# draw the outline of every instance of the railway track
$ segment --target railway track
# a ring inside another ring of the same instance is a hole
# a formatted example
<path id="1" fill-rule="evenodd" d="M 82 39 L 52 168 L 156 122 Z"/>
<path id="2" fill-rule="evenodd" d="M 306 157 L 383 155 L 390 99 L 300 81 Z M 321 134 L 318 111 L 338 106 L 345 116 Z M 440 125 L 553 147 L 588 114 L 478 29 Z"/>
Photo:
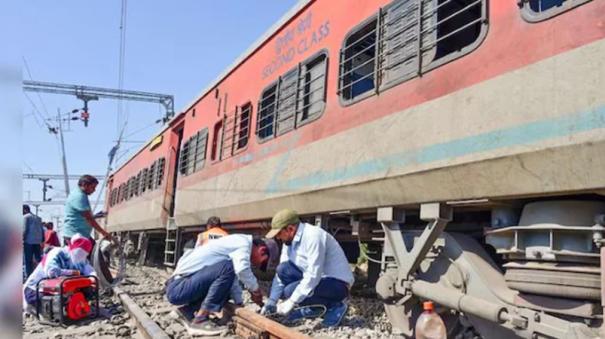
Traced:
<path id="1" fill-rule="evenodd" d="M 163 286 L 170 273 L 162 269 L 150 267 L 128 266 L 126 278 L 119 287 L 115 288 L 113 296 L 104 296 L 101 301 L 104 309 L 100 318 L 91 320 L 64 328 L 51 327 L 37 323 L 32 317 L 24 319 L 23 338 L 34 339 L 42 338 L 65 339 L 86 337 L 90 339 L 131 338 L 163 339 L 172 338 L 186 338 L 190 337 L 182 323 L 170 314 L 174 307 L 165 300 Z M 333 329 L 322 328 L 320 320 L 309 320 L 295 327 L 286 327 L 257 313 L 255 306 L 237 307 L 231 304 L 226 305 L 224 312 L 231 320 L 227 337 L 251 338 L 349 338 L 354 339 L 387 338 L 389 334 L 382 305 L 374 299 L 356 296 L 351 299 L 349 314 L 345 319 L 341 327 Z"/>
<path id="2" fill-rule="evenodd" d="M 163 283 L 168 278 L 168 274 L 160 270 L 152 270 L 143 276 L 134 277 L 126 280 L 124 286 L 114 288 L 114 293 L 118 295 L 125 309 L 130 315 L 142 336 L 148 339 L 164 339 L 186 336 L 185 327 L 169 315 L 174 307 L 168 304 L 162 296 L 164 292 L 157 289 L 157 283 Z M 311 337 L 293 328 L 289 328 L 263 316 L 245 307 L 238 307 L 233 304 L 228 303 L 223 312 L 223 316 L 232 320 L 228 335 L 243 338 L 282 338 L 307 339 Z M 140 272 L 146 272 L 148 268 L 140 268 Z M 155 279 L 151 279 L 152 275 L 156 275 Z M 148 285 L 156 285 L 155 288 Z"/>

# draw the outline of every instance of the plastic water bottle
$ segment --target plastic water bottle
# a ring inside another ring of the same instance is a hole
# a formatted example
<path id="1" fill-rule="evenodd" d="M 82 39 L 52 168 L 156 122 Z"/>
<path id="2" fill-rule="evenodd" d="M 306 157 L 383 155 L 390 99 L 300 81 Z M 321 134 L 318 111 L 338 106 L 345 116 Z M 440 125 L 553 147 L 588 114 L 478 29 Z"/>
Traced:
<path id="1" fill-rule="evenodd" d="M 446 339 L 446 328 L 444 323 L 440 316 L 434 311 L 434 307 L 433 302 L 429 301 L 425 301 L 423 305 L 424 312 L 420 315 L 416 323 L 415 330 L 415 339 Z"/>

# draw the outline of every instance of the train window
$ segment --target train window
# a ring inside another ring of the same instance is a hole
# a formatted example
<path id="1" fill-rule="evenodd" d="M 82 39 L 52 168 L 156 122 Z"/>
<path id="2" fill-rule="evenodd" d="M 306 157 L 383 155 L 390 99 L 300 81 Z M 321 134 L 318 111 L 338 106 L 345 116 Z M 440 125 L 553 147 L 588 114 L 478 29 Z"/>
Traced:
<path id="1" fill-rule="evenodd" d="M 381 9 L 376 19 L 372 18 L 370 22 L 354 30 L 345 40 L 341 56 L 340 95 L 345 105 L 418 76 L 468 53 L 480 44 L 487 31 L 487 0 L 398 0 Z"/>
<path id="2" fill-rule="evenodd" d="M 357 28 L 347 36 L 341 53 L 339 87 L 339 93 L 344 100 L 349 101 L 359 97 L 363 94 L 371 91 L 376 87 L 375 78 L 376 44 L 378 34 L 377 29 L 377 19 L 373 17 L 370 21 Z"/>
<path id="3" fill-rule="evenodd" d="M 327 55 L 323 53 L 318 56 L 314 57 L 309 61 L 302 64 L 301 69 L 301 73 L 300 84 L 298 90 L 298 106 L 296 122 L 296 127 L 320 117 L 325 107 L 326 93 L 327 59 Z"/>
<path id="4" fill-rule="evenodd" d="M 274 123 L 276 111 L 276 103 L 278 84 L 274 83 L 263 91 L 258 107 L 258 113 L 256 133 L 260 140 L 264 140 L 274 136 Z"/>
<path id="5" fill-rule="evenodd" d="M 180 154 L 179 169 L 179 173 L 182 175 L 188 175 L 202 168 L 206 158 L 206 153 L 208 133 L 208 129 L 204 128 L 203 130 L 199 131 L 183 144 Z"/>
<path id="6" fill-rule="evenodd" d="M 248 143 L 250 131 L 250 125 L 252 110 L 252 103 L 248 103 L 240 108 L 239 121 L 236 121 L 237 131 L 237 136 L 236 149 L 238 150 L 242 149 L 246 147 Z"/>
<path id="7" fill-rule="evenodd" d="M 117 203 L 119 203 L 123 201 L 124 200 L 124 196 L 125 184 L 123 183 L 119 186 L 118 190 L 118 194 Z"/>
<path id="8" fill-rule="evenodd" d="M 519 0 L 518 3 L 521 9 L 522 18 L 529 22 L 537 22 L 545 20 L 592 0 Z"/>
<path id="9" fill-rule="evenodd" d="M 189 162 L 190 154 L 191 138 L 182 144 L 180 154 L 179 169 L 179 173 L 182 175 L 188 175 L 190 170 Z"/>
<path id="10" fill-rule="evenodd" d="M 140 188 L 141 172 L 139 172 L 135 178 L 134 183 L 134 194 L 135 196 L 139 196 L 140 192 Z"/>
<path id="11" fill-rule="evenodd" d="M 165 158 L 162 157 L 156 161 L 157 165 L 156 166 L 156 170 L 157 172 L 155 178 L 156 182 L 155 183 L 155 187 L 153 188 L 157 188 L 161 186 L 163 181 L 165 165 Z"/>
<path id="12" fill-rule="evenodd" d="M 148 190 L 152 190 L 155 188 L 154 186 L 156 171 L 156 163 L 154 162 L 149 168 L 147 182 L 147 188 Z"/>
<path id="13" fill-rule="evenodd" d="M 141 176 L 139 184 L 139 190 L 140 194 L 142 194 L 146 191 L 147 185 L 147 179 L 148 171 L 145 167 L 145 169 L 141 170 L 140 174 Z"/>
<path id="14" fill-rule="evenodd" d="M 281 135 L 295 128 L 294 125 L 297 106 L 297 92 L 299 80 L 299 66 L 283 75 L 280 79 L 280 81 L 278 89 L 276 123 L 275 129 L 277 135 Z"/>
<path id="15" fill-rule="evenodd" d="M 240 107 L 236 107 L 235 111 L 224 116 L 223 121 L 224 130 L 222 136 L 222 153 L 220 159 L 225 159 L 234 155 L 239 150 L 243 149 L 247 145 L 249 137 L 250 120 L 252 105 L 249 103 Z"/>
<path id="16" fill-rule="evenodd" d="M 192 171 L 196 171 L 203 168 L 206 157 L 206 153 L 208 134 L 208 130 L 209 129 L 205 128 L 198 132 L 195 137 L 195 147 L 192 148 L 194 157 L 193 162 L 193 167 Z"/>

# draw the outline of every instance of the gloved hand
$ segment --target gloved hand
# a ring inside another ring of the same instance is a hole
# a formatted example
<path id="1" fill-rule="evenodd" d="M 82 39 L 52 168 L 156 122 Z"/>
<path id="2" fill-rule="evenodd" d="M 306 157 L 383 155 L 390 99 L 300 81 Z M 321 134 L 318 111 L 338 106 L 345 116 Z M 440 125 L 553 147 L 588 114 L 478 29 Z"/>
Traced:
<path id="1" fill-rule="evenodd" d="M 295 305 L 290 299 L 287 300 L 277 305 L 277 313 L 284 316 L 289 314 L 291 312 Z"/>
<path id="2" fill-rule="evenodd" d="M 276 302 L 270 299 L 269 299 L 261 309 L 260 314 L 263 315 L 267 315 L 276 313 Z"/>

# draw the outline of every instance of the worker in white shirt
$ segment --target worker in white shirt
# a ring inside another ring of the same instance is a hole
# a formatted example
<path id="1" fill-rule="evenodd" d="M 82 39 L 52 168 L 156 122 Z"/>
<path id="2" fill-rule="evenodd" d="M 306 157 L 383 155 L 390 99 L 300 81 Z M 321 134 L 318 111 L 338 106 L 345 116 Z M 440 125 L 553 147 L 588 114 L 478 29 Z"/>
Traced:
<path id="1" fill-rule="evenodd" d="M 204 245 L 195 248 L 181 257 L 172 276 L 166 283 L 166 294 L 168 301 L 174 305 L 182 306 L 178 309 L 181 316 L 188 320 L 185 324 L 190 335 L 219 335 L 227 331 L 227 327 L 215 322 L 210 319 L 210 314 L 220 312 L 230 295 L 236 303 L 242 303 L 240 281 L 250 293 L 253 301 L 261 307 L 263 297 L 257 281 L 251 269 L 252 265 L 264 271 L 270 258 L 269 250 L 264 242 L 258 239 L 253 239 L 251 235 L 233 234 L 212 241 Z"/>
<path id="2" fill-rule="evenodd" d="M 354 278 L 343 250 L 333 236 L 321 228 L 316 226 L 300 222 L 298 214 L 294 210 L 286 209 L 276 213 L 272 220 L 271 230 L 265 237 L 270 238 L 274 237 L 283 242 L 280 260 L 272 285 L 269 299 L 261 311 L 264 314 L 276 313 L 287 316 L 286 321 L 290 322 L 304 318 L 316 317 L 322 314 L 324 310 L 309 305 L 325 305 L 325 311 L 323 322 L 324 326 L 338 326 L 346 313 L 348 307 L 346 302 L 350 288 L 354 282 Z M 278 305 L 278 299 L 286 299 Z"/>

